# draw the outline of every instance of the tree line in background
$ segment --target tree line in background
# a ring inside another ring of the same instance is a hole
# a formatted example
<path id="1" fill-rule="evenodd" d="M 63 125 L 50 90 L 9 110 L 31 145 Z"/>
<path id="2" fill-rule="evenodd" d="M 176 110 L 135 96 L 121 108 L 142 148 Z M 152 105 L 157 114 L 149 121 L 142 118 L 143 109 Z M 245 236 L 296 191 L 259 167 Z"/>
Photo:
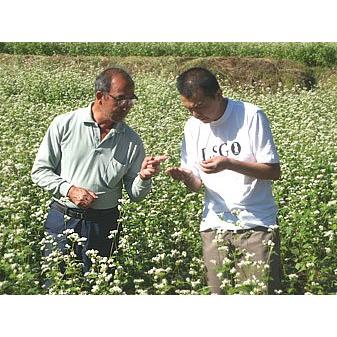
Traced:
<path id="1" fill-rule="evenodd" d="M 0 42 L 0 53 L 28 55 L 68 55 L 75 56 L 79 55 L 96 56 L 160 56 L 203 57 L 250 57 L 263 58 L 286 59 L 295 61 L 309 66 L 334 67 L 337 63 L 337 42 L 261 42 Z"/>

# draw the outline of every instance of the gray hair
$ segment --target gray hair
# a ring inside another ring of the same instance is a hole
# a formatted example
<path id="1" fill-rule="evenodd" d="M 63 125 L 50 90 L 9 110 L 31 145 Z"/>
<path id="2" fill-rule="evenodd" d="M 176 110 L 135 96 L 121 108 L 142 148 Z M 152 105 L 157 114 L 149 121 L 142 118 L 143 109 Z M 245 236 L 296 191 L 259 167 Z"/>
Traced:
<path id="1" fill-rule="evenodd" d="M 111 67 L 106 69 L 98 75 L 95 81 L 95 92 L 101 91 L 102 92 L 109 93 L 111 89 L 111 82 L 114 76 L 118 74 L 118 75 L 122 75 L 129 83 L 130 85 L 134 87 L 134 82 L 129 74 L 124 70 L 120 68 L 115 67 Z"/>

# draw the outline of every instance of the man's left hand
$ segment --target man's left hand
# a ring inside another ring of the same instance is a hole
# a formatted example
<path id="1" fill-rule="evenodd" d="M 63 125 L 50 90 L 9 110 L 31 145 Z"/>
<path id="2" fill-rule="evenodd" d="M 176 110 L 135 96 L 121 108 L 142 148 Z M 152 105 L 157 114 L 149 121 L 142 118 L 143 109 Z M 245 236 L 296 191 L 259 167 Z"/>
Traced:
<path id="1" fill-rule="evenodd" d="M 220 171 L 231 168 L 230 167 L 231 161 L 228 157 L 222 156 L 216 156 L 214 157 L 209 159 L 201 162 L 200 164 L 202 171 L 208 174 L 220 172 Z"/>
<path id="2" fill-rule="evenodd" d="M 161 155 L 159 156 L 153 156 L 145 157 L 145 158 L 142 164 L 140 173 L 140 178 L 143 180 L 147 180 L 156 175 L 160 172 L 160 164 L 169 158 L 169 157 L 165 155 Z"/>

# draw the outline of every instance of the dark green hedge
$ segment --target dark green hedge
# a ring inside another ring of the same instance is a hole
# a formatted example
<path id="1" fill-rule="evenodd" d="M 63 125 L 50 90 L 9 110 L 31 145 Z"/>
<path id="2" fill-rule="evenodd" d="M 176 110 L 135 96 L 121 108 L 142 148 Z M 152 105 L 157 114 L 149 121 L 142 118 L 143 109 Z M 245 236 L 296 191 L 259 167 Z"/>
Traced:
<path id="1" fill-rule="evenodd" d="M 0 42 L 0 53 L 19 54 L 48 55 L 59 55 L 124 56 L 189 56 L 196 57 L 219 56 L 260 57 L 268 57 L 278 59 L 287 59 L 296 61 L 309 66 L 318 66 L 331 67 L 337 65 L 337 43 L 310 42 L 304 43 L 258 43 L 248 42 L 244 43 L 194 42 L 184 42 L 180 43 L 172 42 L 144 42 L 86 43 L 79 43 L 75 42 L 61 43 L 37 42 Z"/>

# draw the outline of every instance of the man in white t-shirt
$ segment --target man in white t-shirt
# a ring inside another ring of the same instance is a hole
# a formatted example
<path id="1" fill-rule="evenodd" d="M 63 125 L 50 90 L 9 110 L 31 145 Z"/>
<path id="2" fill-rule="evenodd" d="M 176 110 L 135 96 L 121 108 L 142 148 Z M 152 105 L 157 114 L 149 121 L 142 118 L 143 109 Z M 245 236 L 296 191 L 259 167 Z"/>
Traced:
<path id="1" fill-rule="evenodd" d="M 239 249 L 244 256 L 240 261 L 236 261 L 232 282 L 236 282 L 236 286 L 256 283 L 270 295 L 280 288 L 280 243 L 277 225 L 277 209 L 272 192 L 272 180 L 280 179 L 280 168 L 279 159 L 266 114 L 259 108 L 249 103 L 233 100 L 223 96 L 216 78 L 212 73 L 203 68 L 191 68 L 180 75 L 177 80 L 177 88 L 181 96 L 182 105 L 193 115 L 185 125 L 181 154 L 181 166 L 170 168 L 166 171 L 173 179 L 182 181 L 192 191 L 199 191 L 203 184 L 205 188 L 205 202 L 200 230 L 203 242 L 203 252 L 209 286 L 212 293 L 220 294 L 225 284 L 220 273 L 224 260 L 228 261 L 229 252 Z M 261 286 L 261 282 L 266 275 L 269 281 Z M 223 242 L 228 248 L 221 248 Z M 250 264 L 247 260 L 247 255 L 251 259 Z"/>

